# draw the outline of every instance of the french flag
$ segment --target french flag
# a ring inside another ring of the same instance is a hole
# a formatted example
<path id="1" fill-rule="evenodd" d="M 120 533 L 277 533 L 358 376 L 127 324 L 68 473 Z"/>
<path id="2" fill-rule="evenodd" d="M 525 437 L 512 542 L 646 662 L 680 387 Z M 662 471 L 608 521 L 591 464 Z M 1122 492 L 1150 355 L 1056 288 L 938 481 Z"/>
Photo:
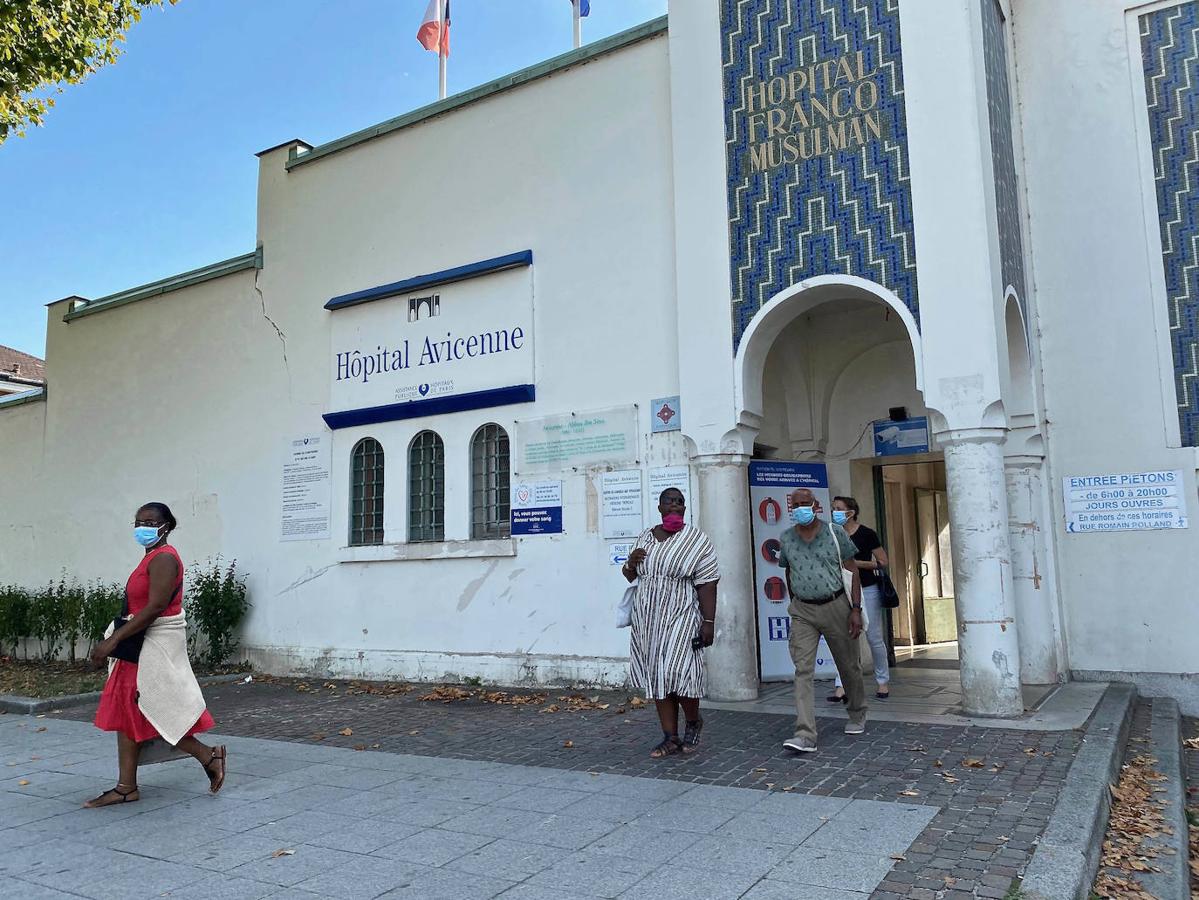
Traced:
<path id="1" fill-rule="evenodd" d="M 427 50 L 448 58 L 449 54 L 449 35 L 450 23 L 449 0 L 429 0 L 427 8 L 421 25 L 417 33 L 417 41 Z"/>

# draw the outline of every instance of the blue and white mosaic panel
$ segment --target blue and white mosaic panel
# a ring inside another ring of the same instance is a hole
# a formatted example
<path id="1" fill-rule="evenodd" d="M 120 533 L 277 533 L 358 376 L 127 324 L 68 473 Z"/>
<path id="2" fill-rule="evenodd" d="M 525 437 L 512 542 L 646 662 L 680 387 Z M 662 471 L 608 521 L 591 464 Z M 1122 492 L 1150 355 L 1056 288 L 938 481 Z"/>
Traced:
<path id="1" fill-rule="evenodd" d="M 1182 445 L 1199 446 L 1199 240 L 1199 3 L 1189 2 L 1141 15 L 1139 23 L 1164 268 Z"/>
<path id="2" fill-rule="evenodd" d="M 757 311 L 776 293 L 802 279 L 827 274 L 845 274 L 872 280 L 896 294 L 919 321 L 915 249 L 897 0 L 722 0 L 722 22 L 734 348 Z"/>

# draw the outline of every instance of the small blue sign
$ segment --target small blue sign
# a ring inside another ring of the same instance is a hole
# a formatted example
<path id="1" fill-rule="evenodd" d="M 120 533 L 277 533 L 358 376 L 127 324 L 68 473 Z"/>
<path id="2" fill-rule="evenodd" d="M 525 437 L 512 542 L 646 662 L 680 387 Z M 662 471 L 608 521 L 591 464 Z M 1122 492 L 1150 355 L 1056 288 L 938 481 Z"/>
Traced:
<path id="1" fill-rule="evenodd" d="M 768 636 L 770 641 L 786 641 L 789 639 L 790 623 L 789 616 L 781 617 L 768 617 Z"/>
<path id="2" fill-rule="evenodd" d="M 651 400 L 651 432 L 658 433 L 681 430 L 681 407 L 680 396 L 675 396 Z"/>
<path id="3" fill-rule="evenodd" d="M 511 517 L 511 535 L 516 536 L 551 534 L 557 534 L 562 532 L 562 507 L 549 507 L 512 510 Z"/>
<path id="4" fill-rule="evenodd" d="M 875 456 L 900 456 L 927 453 L 930 448 L 927 417 L 917 417 L 901 421 L 881 420 L 873 423 Z"/>

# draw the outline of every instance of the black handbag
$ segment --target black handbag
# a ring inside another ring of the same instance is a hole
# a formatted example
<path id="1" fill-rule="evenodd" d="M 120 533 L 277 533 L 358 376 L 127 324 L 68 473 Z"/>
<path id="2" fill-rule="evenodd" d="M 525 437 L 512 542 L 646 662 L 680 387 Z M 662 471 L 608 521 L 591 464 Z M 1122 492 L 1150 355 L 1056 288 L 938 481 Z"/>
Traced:
<path id="1" fill-rule="evenodd" d="M 108 657 L 133 663 L 138 663 L 145 636 L 146 628 L 119 641 Z M 125 625 L 130 617 L 128 607 L 128 595 L 126 591 L 120 615 L 113 620 L 113 632 Z M 179 594 L 182 586 L 180 585 L 175 590 L 168 604 L 172 603 Z"/>
<path id="2" fill-rule="evenodd" d="M 885 569 L 876 569 L 877 584 L 879 589 L 881 608 L 894 609 L 899 607 L 899 596 L 895 587 L 888 573 Z"/>

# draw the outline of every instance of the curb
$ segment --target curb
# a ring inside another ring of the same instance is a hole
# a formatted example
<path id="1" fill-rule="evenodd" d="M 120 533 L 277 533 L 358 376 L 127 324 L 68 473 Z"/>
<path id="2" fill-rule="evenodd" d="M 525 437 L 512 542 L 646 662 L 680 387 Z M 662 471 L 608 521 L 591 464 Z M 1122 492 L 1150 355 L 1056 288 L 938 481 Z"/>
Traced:
<path id="1" fill-rule="evenodd" d="M 82 694 L 69 695 L 51 698 L 33 698 L 16 695 L 0 695 L 0 711 L 17 714 L 36 715 L 98 702 L 102 692 L 91 692 Z M 233 673 L 228 675 L 198 676 L 197 680 L 201 685 L 229 683 L 243 680 L 248 673 Z"/>
<path id="2" fill-rule="evenodd" d="M 1088 900 L 1098 867 L 1102 843 L 1110 811 L 1109 787 L 1117 778 L 1128 737 L 1136 691 L 1134 685 L 1112 684 L 1108 688 L 1086 728 L 1081 747 L 1070 768 L 1046 829 L 1039 842 L 1024 875 L 1019 896 L 1028 900 Z"/>
<path id="3" fill-rule="evenodd" d="M 1185 814 L 1185 780 L 1182 762 L 1181 716 L 1178 703 L 1175 699 L 1155 697 L 1152 701 L 1151 738 L 1151 755 L 1157 759 L 1156 769 L 1166 776 L 1163 815 L 1174 834 L 1163 834 L 1161 838 L 1168 851 L 1154 860 L 1162 871 L 1141 874 L 1141 879 L 1151 893 L 1157 893 L 1164 897 L 1189 897 L 1188 826 Z"/>

